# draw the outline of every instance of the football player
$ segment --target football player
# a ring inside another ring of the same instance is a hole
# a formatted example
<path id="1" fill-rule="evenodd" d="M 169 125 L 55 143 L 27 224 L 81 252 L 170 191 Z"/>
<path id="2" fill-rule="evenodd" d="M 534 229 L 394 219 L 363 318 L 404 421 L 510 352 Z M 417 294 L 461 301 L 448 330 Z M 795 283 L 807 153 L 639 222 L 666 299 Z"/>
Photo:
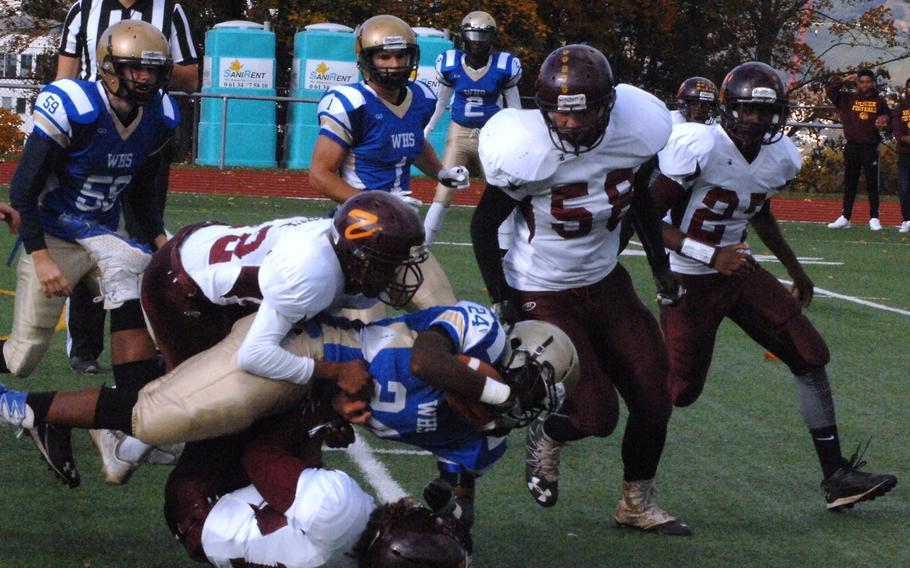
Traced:
<path id="1" fill-rule="evenodd" d="M 680 86 L 677 93 L 678 109 L 670 112 L 673 124 L 679 124 L 687 122 L 695 122 L 703 124 L 712 123 L 717 112 L 717 87 L 711 80 L 697 76 L 686 79 Z"/>
<path id="2" fill-rule="evenodd" d="M 355 54 L 364 81 L 355 84 L 335 87 L 326 92 L 318 106 L 320 130 L 312 157 L 309 178 L 312 187 L 339 203 L 364 190 L 381 190 L 395 195 L 416 209 L 420 201 L 412 197 L 409 188 L 411 165 L 415 166 L 429 176 L 453 187 L 468 185 L 467 171 L 464 167 L 443 168 L 432 146 L 424 140 L 423 130 L 435 108 L 436 96 L 424 82 L 409 80 L 419 64 L 419 49 L 413 29 L 402 20 L 390 15 L 379 15 L 365 21 L 355 31 Z M 413 307 L 420 308 L 452 304 L 456 301 L 450 282 L 432 254 L 423 267 L 426 283 L 414 298 Z M 350 313 L 351 317 L 367 321 L 384 316 L 384 309 L 377 305 L 378 310 Z"/>
<path id="3" fill-rule="evenodd" d="M 17 287 L 11 335 L 0 351 L 0 371 L 23 377 L 30 376 L 46 352 L 65 301 L 76 283 L 83 280 L 104 299 L 104 307 L 111 311 L 111 350 L 115 383 L 122 390 L 138 390 L 144 383 L 133 374 L 159 375 L 154 345 L 146 330 L 139 300 L 139 281 L 152 252 L 116 233 L 125 186 L 131 185 L 126 197 L 132 201 L 145 233 L 154 236 L 153 245 L 159 248 L 166 240 L 152 185 L 158 171 L 167 167 L 161 151 L 172 136 L 179 120 L 177 105 L 161 89 L 167 84 L 171 69 L 168 42 L 160 31 L 146 22 L 130 20 L 110 26 L 99 39 L 97 47 L 98 81 L 56 80 L 41 91 L 35 103 L 34 128 L 11 184 L 11 204 L 21 215 L 20 236 L 26 252 L 17 264 Z M 69 433 L 29 429 L 33 439 L 57 475 L 73 488 L 79 484 L 78 472 L 65 460 L 49 459 L 50 448 L 68 448 Z"/>
<path id="4" fill-rule="evenodd" d="M 474 11 L 465 16 L 460 26 L 461 49 L 450 49 L 438 56 L 435 64 L 439 89 L 435 112 L 424 129 L 424 137 L 428 137 L 451 101 L 451 116 L 442 163 L 445 168 L 466 165 L 475 172 L 482 171 L 478 154 L 478 134 L 488 119 L 504 106 L 508 108 L 521 108 L 518 86 L 521 76 L 521 65 L 519 59 L 509 52 L 492 51 L 497 33 L 496 21 L 488 12 Z M 441 183 L 436 186 L 436 194 L 424 221 L 427 243 L 431 244 L 442 224 L 455 192 L 452 188 Z M 501 236 L 501 248 L 508 249 L 508 237 Z M 502 230 L 508 233 L 512 232 L 509 227 Z"/>
<path id="5" fill-rule="evenodd" d="M 420 265 L 426 255 L 418 214 L 400 200 L 382 192 L 365 192 L 352 197 L 339 209 L 334 219 L 287 219 L 250 227 L 236 228 L 215 223 L 188 226 L 156 252 L 142 282 L 143 306 L 169 372 L 190 357 L 218 344 L 228 333 L 236 320 L 258 307 L 239 343 L 229 343 L 229 355 L 210 355 L 214 358 L 228 356 L 228 368 L 241 375 L 236 385 L 218 384 L 217 397 L 196 396 L 206 378 L 216 378 L 207 369 L 207 358 L 184 372 L 172 373 L 149 401 L 150 415 L 168 425 L 171 404 L 181 416 L 202 412 L 217 399 L 224 405 L 229 430 L 246 428 L 270 403 L 267 395 L 252 395 L 259 387 L 277 396 L 313 379 L 337 381 L 346 392 L 355 393 L 368 381 L 369 376 L 357 362 L 335 363 L 317 361 L 310 354 L 289 352 L 281 343 L 294 324 L 323 312 L 375 297 L 396 307 L 404 306 L 422 283 Z M 118 423 L 128 432 L 136 399 L 146 401 L 134 391 L 92 388 L 85 391 L 35 394 L 33 404 L 38 414 L 36 422 L 99 428 L 101 423 Z M 125 445 L 118 434 L 102 432 L 105 475 L 109 483 L 124 483 L 151 446 L 132 438 Z M 248 372 L 268 379 L 245 381 Z M 213 435 L 199 426 L 202 437 Z"/>
<path id="6" fill-rule="evenodd" d="M 464 561 L 472 550 L 469 532 L 450 514 L 434 514 L 406 499 L 378 507 L 346 472 L 324 467 L 322 460 L 323 425 L 344 413 L 356 403 L 339 392 L 332 397 L 332 408 L 322 402 L 326 397 L 318 397 L 301 409 L 265 420 L 248 432 L 199 444 L 190 444 L 168 479 L 165 494 L 165 520 L 192 559 L 220 566 L 276 566 L 299 567 L 343 564 L 357 542 L 356 556 L 373 561 L 369 565 L 391 567 L 385 560 L 387 554 L 426 566 L 451 566 L 453 557 Z M 334 432 L 334 440 L 324 440 L 334 448 L 353 442 L 353 430 Z M 422 545 L 416 548 L 412 541 L 419 537 Z"/>
<path id="7" fill-rule="evenodd" d="M 507 322 L 520 318 L 545 320 L 565 330 L 578 351 L 581 371 L 578 385 L 560 411 L 533 422 L 528 429 L 526 475 L 528 489 L 537 503 L 548 508 L 558 501 L 559 453 L 568 442 L 590 436 L 609 436 L 619 420 L 619 394 L 630 411 L 621 449 L 624 465 L 623 492 L 614 516 L 619 524 L 664 534 L 689 535 L 689 527 L 659 507 L 654 500 L 655 475 L 664 444 L 672 405 L 667 386 L 667 358 L 657 321 L 637 297 L 628 273 L 618 262 L 621 220 L 630 210 L 646 249 L 662 302 L 675 303 L 683 293 L 671 275 L 660 236 L 659 219 L 651 205 L 647 185 L 652 168 L 645 167 L 670 136 L 671 124 L 668 109 L 653 96 L 627 84 L 615 86 L 610 65 L 602 53 L 587 45 L 569 45 L 553 51 L 543 62 L 535 89 L 539 111 L 506 109 L 493 116 L 481 132 L 479 149 L 488 185 L 470 224 L 473 246 L 485 283 L 497 310 Z M 517 208 L 515 243 L 501 259 L 496 241 L 496 227 Z"/>
<path id="8" fill-rule="evenodd" d="M 415 444 L 438 454 L 442 478 L 454 485 L 464 508 L 466 523 L 470 519 L 474 478 L 499 458 L 505 450 L 504 439 L 483 431 L 445 397 L 448 392 L 494 406 L 495 427 L 511 428 L 525 423 L 535 408 L 555 409 L 572 386 L 576 359 L 571 342 L 561 332 L 535 325 L 515 330 L 508 340 L 492 313 L 477 304 L 463 303 L 451 308 L 434 308 L 364 326 L 359 322 L 328 318 L 303 324 L 282 343 L 289 352 L 316 360 L 317 370 L 330 376 L 361 373 L 372 377 L 372 411 L 376 417 L 367 424 L 380 436 Z M 245 430 L 259 418 L 292 409 L 306 398 L 311 386 L 254 376 L 238 368 L 237 356 L 256 316 L 250 315 L 239 321 L 229 335 L 217 345 L 193 357 L 136 394 L 124 395 L 115 389 L 95 388 L 75 392 L 25 393 L 0 389 L 0 419 L 18 426 L 30 427 L 36 422 L 88 428 L 108 428 L 129 433 L 148 445 L 206 440 Z M 454 354 L 467 355 L 489 363 L 499 363 L 512 386 L 490 379 L 455 359 Z M 111 455 L 112 466 L 131 474 L 137 465 L 131 444 L 120 439 Z M 369 412 L 344 417 L 362 424 L 370 418 Z"/>
<path id="9" fill-rule="evenodd" d="M 783 361 L 793 373 L 801 412 L 812 437 L 823 474 L 822 486 L 829 510 L 837 511 L 884 494 L 896 485 L 895 476 L 865 472 L 859 451 L 848 460 L 842 456 L 831 391 L 825 368 L 830 356 L 825 342 L 802 311 L 813 299 L 813 284 L 780 231 L 770 206 L 770 198 L 798 174 L 802 158 L 791 140 L 782 134 L 789 110 L 786 91 L 777 71 L 762 62 L 748 62 L 734 68 L 726 77 L 720 90 L 720 122 L 713 125 L 686 124 L 675 127 L 666 147 L 659 154 L 661 174 L 652 185 L 656 203 L 661 211 L 670 211 L 665 219 L 664 241 L 671 250 L 671 265 L 687 291 L 680 306 L 660 311 L 670 359 L 670 381 L 675 406 L 693 405 L 703 390 L 711 360 L 717 330 L 723 318 L 729 318 L 758 343 Z M 748 224 L 785 267 L 794 282 L 789 292 L 774 276 L 757 265 L 745 240 Z"/>

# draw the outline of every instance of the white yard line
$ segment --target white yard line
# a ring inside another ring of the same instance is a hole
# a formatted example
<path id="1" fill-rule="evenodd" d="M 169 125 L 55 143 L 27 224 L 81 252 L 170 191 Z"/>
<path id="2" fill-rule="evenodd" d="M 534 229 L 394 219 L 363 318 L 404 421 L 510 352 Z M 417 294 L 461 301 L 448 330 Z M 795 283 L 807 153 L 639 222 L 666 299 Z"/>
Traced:
<path id="1" fill-rule="evenodd" d="M 861 305 L 889 312 L 896 313 L 901 315 L 910 316 L 910 311 L 873 302 L 856 297 L 837 293 L 832 291 L 815 286 L 814 290 L 816 294 L 855 303 Z M 790 286 L 793 282 L 783 279 L 777 279 L 782 283 Z"/>
<path id="2" fill-rule="evenodd" d="M 361 432 L 356 438 L 355 442 L 345 450 L 361 471 L 365 478 L 375 488 L 378 499 L 384 503 L 394 502 L 409 495 L 405 491 L 391 475 L 386 467 L 376 458 L 372 449 L 364 440 L 364 436 Z"/>
<path id="3" fill-rule="evenodd" d="M 413 456 L 432 456 L 432 453 L 424 450 L 405 449 L 383 448 L 370 448 L 373 454 Z M 337 449 L 325 447 L 324 446 L 323 451 L 335 452 L 348 451 L 345 449 Z"/>

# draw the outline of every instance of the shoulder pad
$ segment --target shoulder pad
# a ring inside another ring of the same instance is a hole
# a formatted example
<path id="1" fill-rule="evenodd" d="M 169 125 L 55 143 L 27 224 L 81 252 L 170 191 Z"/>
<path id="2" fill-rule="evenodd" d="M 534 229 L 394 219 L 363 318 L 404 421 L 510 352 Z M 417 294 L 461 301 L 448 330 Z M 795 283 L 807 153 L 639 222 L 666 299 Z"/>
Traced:
<path id="1" fill-rule="evenodd" d="M 708 155 L 714 146 L 714 138 L 711 126 L 689 122 L 684 122 L 673 126 L 671 135 L 666 145 L 658 154 L 661 172 L 667 175 L 682 176 L 689 175 L 695 172 L 699 163 L 704 163 L 704 157 Z"/>
<path id="2" fill-rule="evenodd" d="M 653 95 L 631 85 L 619 84 L 616 88 L 616 102 L 611 113 L 611 127 L 615 126 L 613 142 L 627 148 L 630 153 L 637 153 L 646 158 L 654 155 L 667 143 L 672 127 L 670 113 L 664 104 Z M 641 127 L 647 125 L 646 129 Z"/>
<path id="3" fill-rule="evenodd" d="M 457 49 L 449 49 L 439 55 L 436 61 L 436 67 L 439 72 L 444 73 L 456 69 L 460 63 L 462 58 L 462 52 Z"/>
<path id="4" fill-rule="evenodd" d="M 318 112 L 328 111 L 334 114 L 340 111 L 347 113 L 364 106 L 366 103 L 365 95 L 361 90 L 351 85 L 344 85 L 334 87 L 326 92 L 322 97 L 319 104 Z"/>
<path id="5" fill-rule="evenodd" d="M 55 81 L 46 86 L 42 92 L 51 93 L 57 97 L 62 104 L 70 123 L 88 124 L 96 120 L 100 111 L 99 101 L 93 92 L 100 88 L 99 83 L 65 79 Z"/>
<path id="6" fill-rule="evenodd" d="M 493 67 L 507 77 L 506 88 L 517 85 L 521 78 L 522 70 L 520 60 L 512 54 L 507 52 L 493 52 L 492 57 Z"/>
<path id="7" fill-rule="evenodd" d="M 175 102 L 167 93 L 162 93 L 161 102 L 161 112 L 165 128 L 176 129 L 180 121 L 180 114 L 178 105 Z"/>
<path id="8" fill-rule="evenodd" d="M 479 155 L 488 183 L 498 187 L 511 187 L 546 179 L 555 172 L 559 162 L 559 152 L 551 142 L 547 128 L 538 110 L 522 110 L 509 108 L 494 114 L 482 129 L 479 138 Z"/>
<path id="9" fill-rule="evenodd" d="M 413 91 L 415 96 L 430 101 L 435 105 L 438 96 L 424 79 L 418 79 L 413 82 L 414 87 Z"/>

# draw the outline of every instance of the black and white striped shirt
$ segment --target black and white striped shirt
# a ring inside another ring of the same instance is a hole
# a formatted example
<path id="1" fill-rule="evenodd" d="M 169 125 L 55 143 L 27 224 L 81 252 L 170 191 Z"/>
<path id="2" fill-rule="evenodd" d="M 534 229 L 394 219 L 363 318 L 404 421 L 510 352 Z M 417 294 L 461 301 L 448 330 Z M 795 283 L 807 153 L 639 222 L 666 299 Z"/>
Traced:
<path id="1" fill-rule="evenodd" d="M 182 7 L 171 0 L 137 0 L 131 7 L 126 8 L 117 0 L 79 0 L 71 7 L 65 20 L 58 52 L 67 56 L 80 58 L 81 64 L 79 79 L 96 80 L 96 43 L 99 36 L 110 26 L 126 19 L 140 20 L 150 23 L 163 32 L 170 45 L 171 57 L 175 64 L 186 65 L 197 63 L 198 59 L 187 19 Z"/>

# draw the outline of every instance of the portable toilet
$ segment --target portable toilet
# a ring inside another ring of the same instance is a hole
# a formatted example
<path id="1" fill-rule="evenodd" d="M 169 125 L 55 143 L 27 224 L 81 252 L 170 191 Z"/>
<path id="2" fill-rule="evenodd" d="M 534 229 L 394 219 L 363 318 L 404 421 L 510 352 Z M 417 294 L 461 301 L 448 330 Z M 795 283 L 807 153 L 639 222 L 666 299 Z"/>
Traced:
<path id="1" fill-rule="evenodd" d="M 317 112 L 318 102 L 325 91 L 337 85 L 357 83 L 360 79 L 354 52 L 354 37 L 352 28 L 340 24 L 328 23 L 311 24 L 295 34 L 290 97 L 310 99 L 314 102 L 291 103 L 286 134 L 285 157 L 287 168 L 308 168 L 319 131 Z"/>
<path id="2" fill-rule="evenodd" d="M 230 21 L 217 24 L 206 32 L 202 94 L 276 96 L 275 34 L 259 23 L 244 21 Z M 202 98 L 197 163 L 219 166 L 222 160 L 222 129 L 225 134 L 223 163 L 227 165 L 263 167 L 275 167 L 277 134 L 276 123 L 276 103 L 272 101 L 228 99 L 226 114 L 223 99 Z"/>
<path id="3" fill-rule="evenodd" d="M 436 75 L 435 63 L 438 56 L 454 46 L 453 42 L 447 38 L 444 31 L 432 28 L 414 27 L 414 31 L 417 36 L 417 42 L 420 49 L 420 63 L 418 69 L 417 78 L 426 82 L 438 94 L 439 87 Z M 450 111 L 447 109 L 428 138 L 441 159 L 444 150 L 450 118 Z M 423 175 L 415 169 L 411 173 Z"/>

